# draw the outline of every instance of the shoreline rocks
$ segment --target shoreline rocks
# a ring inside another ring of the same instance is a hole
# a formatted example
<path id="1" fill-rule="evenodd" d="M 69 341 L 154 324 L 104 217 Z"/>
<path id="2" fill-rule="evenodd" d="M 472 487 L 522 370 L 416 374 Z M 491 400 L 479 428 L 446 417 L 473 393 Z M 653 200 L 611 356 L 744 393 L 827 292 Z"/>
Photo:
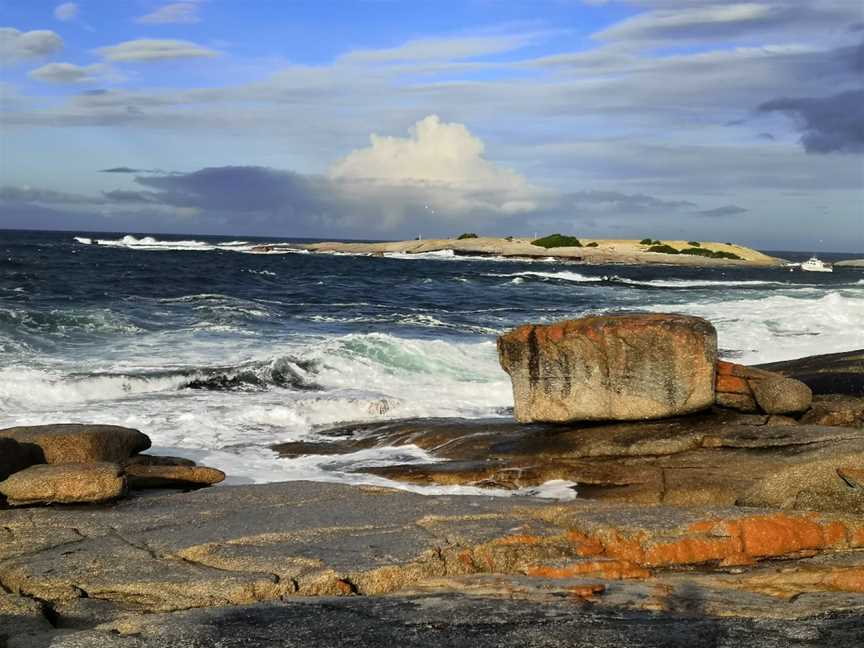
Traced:
<path id="1" fill-rule="evenodd" d="M 77 424 L 51 424 L 0 429 L 0 510 L 5 496 L 8 506 L 24 506 L 48 504 L 89 504 L 106 502 L 125 496 L 128 487 L 134 489 L 163 488 L 185 490 L 213 485 L 224 480 L 225 474 L 216 469 L 200 466 L 186 459 L 139 454 L 151 445 L 150 439 L 139 431 L 118 426 Z"/>

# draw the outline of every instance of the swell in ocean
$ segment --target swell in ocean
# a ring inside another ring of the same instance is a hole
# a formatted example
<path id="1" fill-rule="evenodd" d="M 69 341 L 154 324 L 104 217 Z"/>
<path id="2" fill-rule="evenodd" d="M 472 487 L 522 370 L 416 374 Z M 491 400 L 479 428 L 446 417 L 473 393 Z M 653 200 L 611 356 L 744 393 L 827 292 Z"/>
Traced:
<path id="1" fill-rule="evenodd" d="M 605 312 L 640 310 L 689 313 L 707 318 L 717 327 L 722 355 L 740 362 L 756 363 L 864 347 L 864 273 L 850 268 L 823 275 L 778 269 L 597 266 L 460 257 L 445 254 L 370 256 L 296 253 L 259 254 L 254 240 L 126 235 L 0 232 L 0 426 L 67 421 L 114 423 L 139 428 L 152 438 L 157 451 L 194 458 L 227 471 L 230 483 L 304 479 L 398 485 L 352 471 L 362 466 L 434 460 L 416 446 L 370 448 L 351 455 L 279 459 L 268 447 L 278 442 L 319 439 L 326 428 L 356 422 L 419 417 L 509 417 L 512 400 L 509 380 L 497 363 L 495 335 L 514 326 Z M 573 492 L 560 483 L 530 491 L 559 498 Z M 473 492 L 467 487 L 434 487 L 433 492 Z"/>

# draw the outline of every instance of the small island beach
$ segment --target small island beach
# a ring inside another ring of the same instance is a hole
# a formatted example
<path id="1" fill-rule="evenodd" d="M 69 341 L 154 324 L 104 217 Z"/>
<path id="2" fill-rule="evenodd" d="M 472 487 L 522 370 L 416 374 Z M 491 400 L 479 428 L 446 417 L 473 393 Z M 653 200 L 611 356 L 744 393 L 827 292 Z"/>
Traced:
<path id="1" fill-rule="evenodd" d="M 463 239 L 436 239 L 370 243 L 324 242 L 295 246 L 313 252 L 380 255 L 396 253 L 419 254 L 452 251 L 454 255 L 496 257 L 522 259 L 537 259 L 554 258 L 559 260 L 601 265 L 610 264 L 629 264 L 633 265 L 664 264 L 700 267 L 735 266 L 758 266 L 763 267 L 782 266 L 784 261 L 743 246 L 716 242 L 698 242 L 698 246 L 694 246 L 695 241 L 655 241 L 660 246 L 667 246 L 679 251 L 695 248 L 712 252 L 723 252 L 740 257 L 740 259 L 720 258 L 684 253 L 668 253 L 649 251 L 654 245 L 644 244 L 637 240 L 615 239 L 580 239 L 581 247 L 572 246 L 547 248 L 534 244 L 527 238 L 506 238 L 478 237 Z"/>

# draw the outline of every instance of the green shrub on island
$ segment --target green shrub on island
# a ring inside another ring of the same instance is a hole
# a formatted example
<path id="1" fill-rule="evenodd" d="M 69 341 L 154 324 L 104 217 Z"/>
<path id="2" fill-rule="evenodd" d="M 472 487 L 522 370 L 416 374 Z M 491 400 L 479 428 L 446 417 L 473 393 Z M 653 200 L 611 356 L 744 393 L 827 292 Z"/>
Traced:
<path id="1" fill-rule="evenodd" d="M 680 251 L 681 254 L 694 255 L 710 258 L 739 260 L 742 258 L 738 255 L 730 252 L 710 250 L 709 249 L 692 247 L 690 248 L 686 248 Z"/>
<path id="2" fill-rule="evenodd" d="M 533 241 L 532 245 L 538 246 L 549 249 L 549 248 L 568 247 L 582 247 L 582 243 L 575 237 L 563 235 L 559 233 L 556 233 Z"/>
<path id="3" fill-rule="evenodd" d="M 693 247 L 701 247 L 701 245 L 699 242 L 693 241 L 688 241 L 688 245 L 692 246 Z"/>
<path id="4" fill-rule="evenodd" d="M 640 241 L 641 246 L 642 245 L 652 245 L 653 243 L 652 239 L 650 238 L 645 238 Z"/>
<path id="5" fill-rule="evenodd" d="M 680 254 L 679 250 L 676 249 L 668 245 L 661 244 L 659 245 L 654 245 L 647 250 L 649 252 L 669 254 Z"/>
<path id="6" fill-rule="evenodd" d="M 600 245 L 596 242 L 591 242 L 587 244 L 586 247 L 597 247 Z"/>
<path id="7" fill-rule="evenodd" d="M 466 232 L 458 236 L 457 239 L 458 240 L 473 239 L 478 238 L 478 234 L 470 232 Z"/>

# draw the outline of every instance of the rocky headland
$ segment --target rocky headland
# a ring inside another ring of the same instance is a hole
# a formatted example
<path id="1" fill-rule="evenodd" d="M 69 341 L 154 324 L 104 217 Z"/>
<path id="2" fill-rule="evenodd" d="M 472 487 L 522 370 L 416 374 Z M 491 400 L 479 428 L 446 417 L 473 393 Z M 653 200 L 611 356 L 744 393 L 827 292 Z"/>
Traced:
<path id="1" fill-rule="evenodd" d="M 201 488 L 220 480 L 221 473 L 183 460 L 148 455 L 149 439 L 138 431 L 111 426 L 41 426 L 0 430 L 0 491 L 8 499 L 0 509 L 0 645 L 4 648 L 103 646 L 429 646 L 792 646 L 859 645 L 864 634 L 864 350 L 751 368 L 717 360 L 716 335 L 708 322 L 679 316 L 621 315 L 516 329 L 498 340 L 500 360 L 513 379 L 515 421 L 446 419 L 379 422 L 325 430 L 330 442 L 281 444 L 274 449 L 286 456 L 350 452 L 376 445 L 418 445 L 437 458 L 433 463 L 361 469 L 368 473 L 417 484 L 462 484 L 499 489 L 523 489 L 555 479 L 575 483 L 576 499 L 557 501 L 528 497 L 428 496 L 387 488 L 302 482 Z"/>
<path id="2" fill-rule="evenodd" d="M 449 251 L 456 255 L 496 257 L 533 260 L 547 258 L 591 264 L 668 264 L 705 267 L 742 266 L 776 267 L 784 265 L 784 261 L 749 248 L 729 243 L 681 241 L 657 241 L 645 243 L 635 240 L 597 239 L 578 239 L 579 246 L 572 245 L 549 247 L 538 245 L 529 239 L 477 237 L 461 239 L 436 239 L 373 243 L 324 242 L 310 244 L 283 246 L 313 252 L 363 254 L 374 256 L 396 253 L 407 254 L 419 254 Z M 261 245 L 259 251 L 270 252 L 278 250 L 280 245 Z"/>

